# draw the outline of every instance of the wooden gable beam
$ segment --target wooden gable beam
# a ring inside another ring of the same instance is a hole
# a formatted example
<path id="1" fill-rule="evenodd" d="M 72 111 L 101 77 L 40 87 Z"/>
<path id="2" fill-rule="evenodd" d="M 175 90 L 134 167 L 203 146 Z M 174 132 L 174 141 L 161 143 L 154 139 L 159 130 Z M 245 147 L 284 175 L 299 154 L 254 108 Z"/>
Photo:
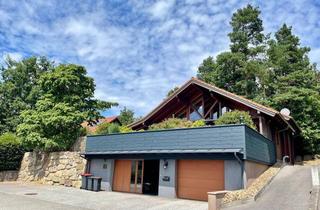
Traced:
<path id="1" fill-rule="evenodd" d="M 201 94 L 199 95 L 194 96 L 196 97 L 186 99 L 178 96 L 176 96 L 178 100 L 178 101 L 183 103 L 185 107 L 182 107 L 187 109 L 187 119 L 190 119 L 190 108 L 193 108 L 198 115 L 203 119 L 204 119 L 204 113 L 202 114 L 197 110 L 195 105 L 194 104 L 191 100 L 195 101 L 196 103 L 200 101 L 201 99 L 202 103 L 203 106 L 204 101 L 203 97 L 202 97 L 203 95 Z M 182 110 L 181 108 L 180 110 Z M 203 108 L 204 110 L 204 107 Z"/>
<path id="2" fill-rule="evenodd" d="M 218 102 L 219 101 L 215 101 L 212 105 L 204 116 L 205 119 L 208 115 L 209 115 L 212 110 L 216 105 Z"/>
<path id="3" fill-rule="evenodd" d="M 192 103 L 191 102 L 191 106 L 194 110 L 200 117 L 204 119 L 204 116 L 197 110 L 196 106 Z"/>

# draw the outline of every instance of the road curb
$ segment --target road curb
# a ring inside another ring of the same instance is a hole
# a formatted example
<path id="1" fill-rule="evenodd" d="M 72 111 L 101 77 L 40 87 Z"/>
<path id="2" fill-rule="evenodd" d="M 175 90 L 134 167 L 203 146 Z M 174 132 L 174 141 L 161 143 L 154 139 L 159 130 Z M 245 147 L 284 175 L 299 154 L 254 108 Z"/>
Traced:
<path id="1" fill-rule="evenodd" d="M 319 200 L 320 186 L 319 173 L 318 166 L 312 166 L 311 171 L 312 181 L 312 185 L 313 185 L 310 193 L 309 210 L 318 210 L 319 208 Z"/>
<path id="2" fill-rule="evenodd" d="M 316 187 L 313 187 L 310 193 L 311 195 L 310 197 L 309 208 L 307 209 L 312 210 L 318 210 L 319 208 L 319 186 L 314 186 Z"/>

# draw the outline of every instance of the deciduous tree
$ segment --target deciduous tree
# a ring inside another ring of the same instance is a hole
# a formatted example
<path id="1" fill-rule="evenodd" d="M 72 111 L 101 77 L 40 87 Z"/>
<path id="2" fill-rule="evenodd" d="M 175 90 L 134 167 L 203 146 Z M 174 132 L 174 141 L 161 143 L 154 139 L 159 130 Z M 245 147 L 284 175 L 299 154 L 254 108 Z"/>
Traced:
<path id="1" fill-rule="evenodd" d="M 37 81 L 42 74 L 46 72 L 52 72 L 53 68 L 54 68 L 53 63 L 44 57 L 32 57 L 24 59 L 18 62 L 8 57 L 6 60 L 6 65 L 1 68 L 0 83 L 0 134 L 8 131 L 15 132 L 17 126 L 21 121 L 19 116 L 22 110 L 31 109 L 35 107 L 36 102 L 40 95 L 40 91 L 37 85 L 36 86 Z"/>
<path id="2" fill-rule="evenodd" d="M 121 124 L 126 126 L 127 125 L 133 122 L 134 120 L 134 112 L 126 107 L 125 107 L 120 111 L 119 120 L 121 123 Z"/>
<path id="3" fill-rule="evenodd" d="M 21 116 L 22 122 L 18 127 L 17 131 L 25 146 L 31 149 L 51 151 L 67 150 L 73 143 L 80 134 L 81 130 L 81 123 L 84 121 L 93 122 L 100 117 L 100 111 L 111 107 L 114 103 L 107 102 L 94 99 L 94 95 L 95 85 L 93 79 L 87 76 L 85 67 L 69 64 L 67 65 L 59 65 L 51 72 L 47 72 L 41 75 L 37 84 L 42 95 L 37 101 L 34 109 L 29 109 L 22 112 Z"/>

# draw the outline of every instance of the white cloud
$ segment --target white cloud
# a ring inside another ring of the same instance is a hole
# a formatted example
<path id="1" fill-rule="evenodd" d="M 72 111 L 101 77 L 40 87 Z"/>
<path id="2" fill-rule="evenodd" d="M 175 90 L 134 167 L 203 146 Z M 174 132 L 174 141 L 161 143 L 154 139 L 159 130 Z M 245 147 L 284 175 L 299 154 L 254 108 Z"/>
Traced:
<path id="1" fill-rule="evenodd" d="M 85 66 L 96 83 L 96 97 L 107 100 L 116 101 L 122 106 L 127 106 L 141 115 L 146 113 L 163 100 L 168 90 L 177 85 L 182 84 L 196 74 L 197 67 L 203 59 L 210 55 L 214 56 L 228 48 L 229 42 L 227 35 L 230 30 L 229 22 L 232 12 L 250 1 L 210 1 L 206 3 L 196 0 L 180 1 L 166 0 L 153 2 L 137 0 L 118 2 L 92 1 L 80 4 L 73 1 L 61 1 L 54 3 L 47 1 L 37 0 L 29 4 L 27 0 L 22 3 L 0 0 L 1 7 L 0 12 L 0 50 L 18 58 L 33 55 L 45 55 L 60 62 L 77 63 Z M 302 39 L 302 44 L 314 46 L 315 50 L 311 51 L 310 56 L 313 61 L 319 61 L 319 44 L 320 28 L 318 24 L 319 15 L 318 8 L 309 1 L 303 1 L 304 9 L 300 10 L 301 3 L 296 2 L 290 3 L 281 1 L 275 2 L 266 1 L 257 3 L 261 8 L 266 30 L 273 32 L 284 22 L 294 26 L 294 30 Z M 113 112 L 118 112 L 119 108 L 112 108 Z"/>
<path id="2" fill-rule="evenodd" d="M 168 14 L 172 8 L 175 2 L 174 0 L 159 0 L 151 6 L 150 7 L 147 11 L 155 18 L 165 18 Z"/>
<path id="3" fill-rule="evenodd" d="M 2 59 L 3 61 L 9 57 L 14 60 L 17 61 L 18 61 L 22 60 L 23 56 L 22 54 L 15 52 L 5 52 L 4 54 L 3 52 Z"/>
<path id="4" fill-rule="evenodd" d="M 314 48 L 316 49 L 312 49 L 309 54 L 309 56 L 312 62 L 318 63 L 319 65 L 320 61 L 320 48 Z M 318 67 L 319 69 L 319 66 Z"/>

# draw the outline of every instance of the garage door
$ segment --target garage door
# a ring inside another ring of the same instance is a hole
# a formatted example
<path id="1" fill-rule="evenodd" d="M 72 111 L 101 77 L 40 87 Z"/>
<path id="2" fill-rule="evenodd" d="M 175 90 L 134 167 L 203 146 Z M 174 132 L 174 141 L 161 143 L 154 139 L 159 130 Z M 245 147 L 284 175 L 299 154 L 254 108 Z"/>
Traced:
<path id="1" fill-rule="evenodd" d="M 178 160 L 178 184 L 177 182 L 178 189 L 178 197 L 181 198 L 191 199 L 198 200 L 202 200 L 207 201 L 207 192 L 215 191 L 224 190 L 224 160 Z"/>
<path id="2" fill-rule="evenodd" d="M 131 168 L 131 160 L 116 160 L 115 163 L 115 168 L 113 178 L 113 190 L 115 191 L 130 192 L 130 186 Z"/>

